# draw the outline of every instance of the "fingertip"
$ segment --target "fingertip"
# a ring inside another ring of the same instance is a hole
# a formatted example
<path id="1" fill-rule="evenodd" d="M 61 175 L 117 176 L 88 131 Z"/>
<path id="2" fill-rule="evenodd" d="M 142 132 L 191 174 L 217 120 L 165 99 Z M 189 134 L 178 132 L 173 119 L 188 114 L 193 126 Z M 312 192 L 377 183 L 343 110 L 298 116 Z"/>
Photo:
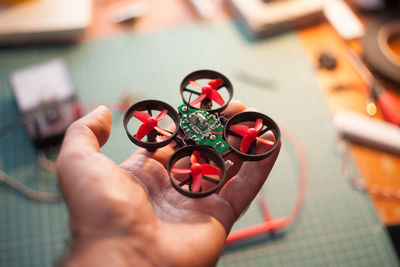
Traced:
<path id="1" fill-rule="evenodd" d="M 110 134 L 111 128 L 111 114 L 107 107 L 103 106 L 99 106 L 88 114 L 79 119 L 70 125 L 65 134 L 65 135 L 61 152 L 66 151 L 79 149 L 86 148 L 97 151 L 106 143 Z"/>
<path id="2" fill-rule="evenodd" d="M 223 114 L 228 115 L 226 116 L 230 117 L 236 114 L 237 113 L 244 111 L 246 108 L 246 107 L 241 101 L 237 100 L 232 100 L 227 107 L 223 112 Z"/>
<path id="3" fill-rule="evenodd" d="M 154 152 L 150 152 L 144 149 L 143 149 L 141 153 L 143 153 L 159 162 L 165 167 L 166 167 L 169 160 L 169 159 L 175 151 L 175 149 L 170 145 L 168 145 L 166 146 L 158 149 Z"/>
<path id="4" fill-rule="evenodd" d="M 100 105 L 93 111 L 96 112 L 105 112 L 109 114 L 110 115 L 111 115 L 109 109 L 104 105 Z"/>
<path id="5" fill-rule="evenodd" d="M 107 107 L 103 105 L 100 105 L 94 110 L 89 114 L 94 113 L 98 118 L 99 119 L 105 120 L 104 121 L 105 123 L 110 124 L 111 124 L 111 120 L 112 120 L 111 116 L 111 112 L 110 111 Z M 103 117 L 101 118 L 98 117 Z"/>
<path id="6" fill-rule="evenodd" d="M 85 120 L 84 121 L 84 124 L 91 129 L 96 136 L 99 143 L 100 147 L 104 145 L 108 139 L 111 131 L 111 122 L 112 120 L 110 111 L 107 107 L 103 105 L 99 105 L 97 108 L 81 119 Z"/>
<path id="7" fill-rule="evenodd" d="M 253 112 L 260 112 L 260 110 L 256 108 L 250 107 L 251 108 L 247 108 L 243 111 L 250 112 L 250 111 Z"/>

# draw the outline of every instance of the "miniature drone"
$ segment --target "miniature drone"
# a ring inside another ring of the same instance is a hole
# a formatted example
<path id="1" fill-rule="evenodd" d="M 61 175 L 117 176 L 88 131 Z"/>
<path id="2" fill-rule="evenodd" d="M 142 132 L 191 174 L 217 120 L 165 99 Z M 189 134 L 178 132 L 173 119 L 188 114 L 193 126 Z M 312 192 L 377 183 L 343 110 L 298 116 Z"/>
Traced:
<path id="1" fill-rule="evenodd" d="M 172 186 L 180 193 L 188 197 L 195 198 L 205 197 L 215 192 L 223 185 L 228 164 L 222 159 L 231 153 L 245 161 L 256 161 L 269 157 L 279 144 L 281 136 L 279 128 L 273 120 L 262 113 L 249 111 L 236 114 L 229 119 L 222 113 L 229 103 L 233 95 L 233 87 L 230 81 L 222 74 L 212 70 L 200 70 L 189 74 L 183 80 L 180 86 L 180 92 L 183 102 L 176 110 L 168 104 L 157 100 L 146 100 L 135 103 L 127 110 L 124 116 L 124 127 L 129 138 L 133 143 L 150 151 L 154 151 L 174 141 L 179 149 L 173 153 L 167 164 L 167 169 Z M 261 136 L 268 132 L 270 133 L 267 138 Z"/>

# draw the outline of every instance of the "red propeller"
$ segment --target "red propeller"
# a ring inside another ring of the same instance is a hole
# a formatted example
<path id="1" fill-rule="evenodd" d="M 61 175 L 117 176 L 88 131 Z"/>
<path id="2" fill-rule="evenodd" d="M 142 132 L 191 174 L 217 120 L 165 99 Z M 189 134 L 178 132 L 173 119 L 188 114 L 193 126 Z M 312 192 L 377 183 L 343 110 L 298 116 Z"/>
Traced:
<path id="1" fill-rule="evenodd" d="M 179 174 L 191 174 L 192 176 L 192 192 L 199 192 L 201 187 L 203 176 L 204 175 L 220 175 L 221 173 L 221 169 L 217 167 L 213 166 L 209 164 L 201 164 L 199 163 L 200 157 L 200 152 L 198 151 L 194 151 L 190 159 L 190 163 L 191 163 L 190 169 L 186 169 L 174 168 L 171 169 L 171 172 Z"/>
<path id="2" fill-rule="evenodd" d="M 217 89 L 223 84 L 223 80 L 219 78 L 217 79 L 211 80 L 208 84 L 202 87 L 194 81 L 192 80 L 189 81 L 193 86 L 201 90 L 201 93 L 198 98 L 193 101 L 189 104 L 194 105 L 195 105 L 199 103 L 206 98 L 207 98 L 215 102 L 221 106 L 224 105 L 225 102 L 221 95 L 218 93 Z"/>
<path id="3" fill-rule="evenodd" d="M 155 118 L 151 117 L 148 113 L 140 111 L 133 111 L 132 115 L 143 123 L 139 128 L 137 133 L 136 133 L 135 137 L 140 140 L 145 136 L 152 130 L 156 130 L 159 133 L 165 136 L 170 137 L 171 135 L 170 133 L 163 129 L 159 127 L 158 126 L 158 122 L 162 120 L 167 115 L 168 111 L 168 110 L 165 109 L 161 111 L 161 113 Z"/>
<path id="4" fill-rule="evenodd" d="M 258 141 L 267 145 L 274 145 L 274 141 L 267 140 L 258 136 L 259 131 L 263 128 L 263 120 L 258 118 L 254 124 L 253 128 L 251 128 L 245 125 L 232 125 L 229 130 L 241 136 L 243 136 L 243 138 L 241 142 L 240 151 L 243 153 L 247 153 L 248 150 L 253 142 L 257 140 Z"/>

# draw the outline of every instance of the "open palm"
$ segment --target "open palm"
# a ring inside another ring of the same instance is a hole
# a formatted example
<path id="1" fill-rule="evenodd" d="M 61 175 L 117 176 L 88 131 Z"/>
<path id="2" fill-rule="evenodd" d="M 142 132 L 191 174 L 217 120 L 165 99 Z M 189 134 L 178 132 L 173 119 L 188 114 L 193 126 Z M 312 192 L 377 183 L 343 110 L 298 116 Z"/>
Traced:
<path id="1" fill-rule="evenodd" d="M 140 149 L 119 166 L 100 152 L 100 148 L 109 138 L 111 123 L 111 115 L 106 107 L 100 107 L 73 124 L 67 131 L 57 163 L 57 170 L 61 189 L 70 214 L 70 226 L 74 241 L 70 255 L 66 262 L 67 265 L 110 266 L 147 266 L 208 266 L 215 265 L 222 251 L 226 237 L 233 224 L 254 198 L 267 177 L 279 152 L 278 148 L 269 158 L 256 162 L 242 162 L 235 158 L 231 158 L 236 164 L 228 170 L 227 177 L 228 181 L 218 193 L 202 199 L 191 199 L 180 194 L 171 186 L 165 166 L 166 162 L 174 151 L 171 146 L 164 147 L 153 153 Z M 233 101 L 224 112 L 229 116 L 246 109 L 241 103 Z"/>

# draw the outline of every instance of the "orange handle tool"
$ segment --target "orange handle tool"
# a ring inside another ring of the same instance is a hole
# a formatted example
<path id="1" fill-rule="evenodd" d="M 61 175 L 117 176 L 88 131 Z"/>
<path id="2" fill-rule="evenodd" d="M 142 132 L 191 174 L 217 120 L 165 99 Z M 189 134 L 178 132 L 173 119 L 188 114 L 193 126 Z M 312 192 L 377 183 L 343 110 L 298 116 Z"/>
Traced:
<path id="1" fill-rule="evenodd" d="M 382 88 L 379 84 L 376 84 L 371 87 L 372 91 L 372 93 L 380 109 L 381 109 L 386 121 L 387 121 L 396 125 L 400 126 L 400 99 L 397 95 Z"/>

